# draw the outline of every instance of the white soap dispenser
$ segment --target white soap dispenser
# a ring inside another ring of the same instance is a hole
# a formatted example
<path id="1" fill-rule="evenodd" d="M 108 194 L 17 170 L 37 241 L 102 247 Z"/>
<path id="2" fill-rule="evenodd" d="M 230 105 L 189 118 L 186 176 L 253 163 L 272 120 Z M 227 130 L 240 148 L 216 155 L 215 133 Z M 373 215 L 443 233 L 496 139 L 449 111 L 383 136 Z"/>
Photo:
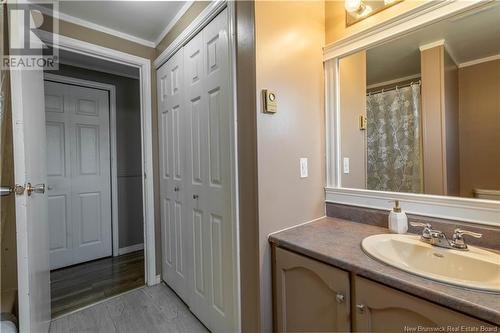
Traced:
<path id="1" fill-rule="evenodd" d="M 389 215 L 389 221 L 388 225 L 391 232 L 394 233 L 402 234 L 407 232 L 408 230 L 408 219 L 405 212 L 401 210 L 400 203 L 399 205 L 399 200 L 395 200 L 395 205 Z"/>

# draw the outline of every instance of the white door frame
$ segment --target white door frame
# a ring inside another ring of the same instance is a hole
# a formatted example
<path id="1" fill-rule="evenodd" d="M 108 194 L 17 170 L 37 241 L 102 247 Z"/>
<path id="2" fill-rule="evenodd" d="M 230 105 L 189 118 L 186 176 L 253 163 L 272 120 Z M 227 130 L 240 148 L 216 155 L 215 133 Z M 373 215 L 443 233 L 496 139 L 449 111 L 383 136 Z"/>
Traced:
<path id="1" fill-rule="evenodd" d="M 44 73 L 44 80 L 47 80 L 64 84 L 68 84 L 103 90 L 108 91 L 109 95 L 109 115 L 110 121 L 109 126 L 110 132 L 111 182 L 111 195 L 112 239 L 112 252 L 113 256 L 117 256 L 119 253 L 119 240 L 118 205 L 117 171 L 117 148 L 116 125 L 116 88 L 114 85 L 98 82 L 74 78 L 72 77 L 48 73 Z"/>
<path id="2" fill-rule="evenodd" d="M 179 35 L 153 62 L 156 71 L 161 66 L 181 48 L 185 45 L 213 19 L 226 8 L 228 9 L 228 42 L 229 54 L 228 58 L 229 62 L 229 87 L 232 111 L 231 115 L 232 119 L 230 150 L 231 170 L 231 217 L 234 222 L 232 239 L 235 251 L 232 264 L 234 272 L 235 280 L 231 286 L 234 290 L 236 310 L 234 319 L 237 325 L 236 327 L 237 331 L 241 331 L 241 290 L 240 267 L 239 213 L 238 176 L 237 123 L 237 104 L 236 69 L 236 13 L 234 1 L 226 0 L 218 0 L 210 3 Z"/>
<path id="3" fill-rule="evenodd" d="M 97 58 L 138 68 L 140 73 L 139 78 L 140 85 L 141 121 L 142 173 L 143 171 L 143 207 L 144 229 L 145 273 L 145 280 L 147 285 L 151 286 L 160 283 L 156 276 L 155 221 L 153 171 L 152 105 L 151 86 L 151 60 L 123 52 L 60 35 L 53 39 L 53 33 L 44 31 L 40 31 L 36 34 L 45 42 L 51 46 L 53 40 L 58 40 L 57 45 L 52 45 L 54 47 L 95 58 Z"/>

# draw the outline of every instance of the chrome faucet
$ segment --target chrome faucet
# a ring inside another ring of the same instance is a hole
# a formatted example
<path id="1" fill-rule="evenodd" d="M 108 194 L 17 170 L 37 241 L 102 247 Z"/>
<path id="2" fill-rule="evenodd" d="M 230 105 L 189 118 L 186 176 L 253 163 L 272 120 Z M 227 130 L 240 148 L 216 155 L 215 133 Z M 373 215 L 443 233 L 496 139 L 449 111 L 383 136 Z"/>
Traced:
<path id="1" fill-rule="evenodd" d="M 454 249 L 461 250 L 468 250 L 467 244 L 466 244 L 462 236 L 466 235 L 471 236 L 477 238 L 481 238 L 482 234 L 460 229 L 459 228 L 455 229 L 451 240 L 449 240 L 443 232 L 438 230 L 433 229 L 429 223 L 410 222 L 411 225 L 417 227 L 423 227 L 422 234 L 420 238 L 423 242 L 436 246 L 444 248 Z"/>

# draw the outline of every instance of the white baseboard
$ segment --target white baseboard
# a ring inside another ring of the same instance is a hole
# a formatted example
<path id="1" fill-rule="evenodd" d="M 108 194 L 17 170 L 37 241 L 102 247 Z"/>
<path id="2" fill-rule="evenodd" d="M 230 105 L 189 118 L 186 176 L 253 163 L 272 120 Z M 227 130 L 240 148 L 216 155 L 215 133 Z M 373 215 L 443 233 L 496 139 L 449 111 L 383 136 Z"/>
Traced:
<path id="1" fill-rule="evenodd" d="M 155 284 L 157 284 L 161 283 L 162 279 L 161 280 L 161 275 L 156 275 Z"/>
<path id="2" fill-rule="evenodd" d="M 133 252 L 141 250 L 145 249 L 144 248 L 144 244 L 142 243 L 138 244 L 136 244 L 131 246 L 120 248 L 118 250 L 118 255 L 122 255 Z"/>

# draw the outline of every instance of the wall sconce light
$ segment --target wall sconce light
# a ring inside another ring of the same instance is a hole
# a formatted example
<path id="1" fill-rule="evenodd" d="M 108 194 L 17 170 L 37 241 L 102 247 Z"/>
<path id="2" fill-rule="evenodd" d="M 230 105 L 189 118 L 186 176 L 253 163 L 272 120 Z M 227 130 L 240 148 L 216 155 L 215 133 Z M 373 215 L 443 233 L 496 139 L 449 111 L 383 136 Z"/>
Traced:
<path id="1" fill-rule="evenodd" d="M 401 0 L 344 0 L 344 6 L 346 13 L 346 26 L 349 26 L 364 19 L 365 18 L 379 12 L 396 4 L 404 0 Z"/>
<path id="2" fill-rule="evenodd" d="M 345 2 L 344 6 L 346 11 L 352 15 L 356 15 L 358 17 L 363 17 L 367 16 L 371 11 L 372 13 L 372 8 L 368 5 L 367 5 L 361 0 L 345 0 Z"/>

